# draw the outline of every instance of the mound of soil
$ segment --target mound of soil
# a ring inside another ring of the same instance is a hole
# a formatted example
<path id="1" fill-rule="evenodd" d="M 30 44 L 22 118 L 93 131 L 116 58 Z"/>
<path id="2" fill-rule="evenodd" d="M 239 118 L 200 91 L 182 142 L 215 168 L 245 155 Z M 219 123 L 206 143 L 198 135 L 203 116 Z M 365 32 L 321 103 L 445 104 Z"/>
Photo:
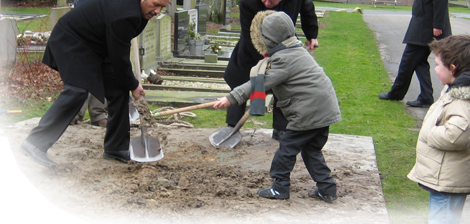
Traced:
<path id="1" fill-rule="evenodd" d="M 225 147 L 214 148 L 207 138 L 218 129 L 208 129 L 149 127 L 149 134 L 161 141 L 165 157 L 158 162 L 143 163 L 129 162 L 128 164 L 102 158 L 105 128 L 82 124 L 70 126 L 59 140 L 48 152 L 49 157 L 57 163 L 49 168 L 41 166 L 19 152 L 19 146 L 31 129 L 37 125 L 38 119 L 32 119 L 0 130 L 8 138 L 14 155 L 20 168 L 37 189 L 56 206 L 87 221 L 101 223 L 260 223 L 389 223 L 377 168 L 372 141 L 369 137 L 332 135 L 324 149 L 324 155 L 338 185 L 338 200 L 331 204 L 308 197 L 308 190 L 313 189 L 315 184 L 308 174 L 300 156 L 291 176 L 292 182 L 290 200 L 271 200 L 258 197 L 256 192 L 271 185 L 272 181 L 269 175 L 270 163 L 278 145 L 277 141 L 270 138 L 271 130 L 261 129 L 242 129 L 243 140 L 233 149 Z M 137 127 L 131 127 L 131 138 L 140 137 L 140 129 Z"/>

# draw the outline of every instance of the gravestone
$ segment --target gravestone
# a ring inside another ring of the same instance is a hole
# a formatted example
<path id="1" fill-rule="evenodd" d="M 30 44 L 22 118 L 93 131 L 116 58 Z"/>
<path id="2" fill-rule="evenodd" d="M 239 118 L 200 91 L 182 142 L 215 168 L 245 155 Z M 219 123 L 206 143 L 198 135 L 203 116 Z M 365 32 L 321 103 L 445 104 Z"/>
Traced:
<path id="1" fill-rule="evenodd" d="M 188 11 L 177 11 L 176 13 L 175 11 L 174 26 L 174 46 L 173 55 L 175 56 L 182 55 L 186 45 L 186 40 L 187 32 L 189 24 L 189 18 Z"/>
<path id="2" fill-rule="evenodd" d="M 156 18 L 157 33 L 156 46 L 156 60 L 159 61 L 163 61 L 168 59 L 172 57 L 171 50 L 171 17 L 167 15 L 161 15 Z"/>
<path id="3" fill-rule="evenodd" d="M 175 13 L 177 9 L 177 0 L 170 0 L 169 3 L 168 5 L 167 3 L 167 9 L 168 13 L 170 16 L 174 16 Z"/>
<path id="4" fill-rule="evenodd" d="M 190 9 L 189 11 L 188 9 L 189 23 L 190 24 L 194 23 L 195 25 L 195 30 L 197 33 L 198 29 L 198 13 L 197 9 Z"/>
<path id="5" fill-rule="evenodd" d="M 156 48 L 157 32 L 156 17 L 152 17 L 148 22 L 145 28 L 139 36 L 138 38 L 139 44 L 140 68 L 148 74 L 150 69 L 152 69 L 158 65 L 156 61 Z"/>
<path id="6" fill-rule="evenodd" d="M 5 18 L 0 15 L 0 31 L 1 29 L 0 36 L 0 67 L 2 70 L 11 68 L 14 64 L 16 59 L 16 55 L 17 51 L 16 52 L 17 43 L 16 39 L 17 33 L 17 23 L 15 19 Z M 0 71 L 1 75 L 3 71 Z"/>
<path id="7" fill-rule="evenodd" d="M 208 18 L 208 8 L 206 4 L 204 3 L 197 5 L 196 8 L 198 12 L 198 21 L 197 28 L 198 26 L 197 32 L 202 36 L 206 35 L 207 31 L 206 30 L 206 26 Z"/>
<path id="8" fill-rule="evenodd" d="M 196 5 L 196 0 L 184 0 L 183 5 L 183 9 L 186 10 L 194 9 Z"/>
<path id="9" fill-rule="evenodd" d="M 229 0 L 224 0 L 224 4 L 223 21 L 223 25 L 227 28 L 229 28 L 231 24 L 231 1 Z"/>

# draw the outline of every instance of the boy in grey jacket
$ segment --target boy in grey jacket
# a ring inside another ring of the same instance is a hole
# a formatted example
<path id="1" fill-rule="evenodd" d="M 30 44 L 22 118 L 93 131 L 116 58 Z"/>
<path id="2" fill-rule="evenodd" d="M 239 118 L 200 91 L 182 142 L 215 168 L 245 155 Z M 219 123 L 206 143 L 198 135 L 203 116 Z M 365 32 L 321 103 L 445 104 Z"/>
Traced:
<path id="1" fill-rule="evenodd" d="M 262 79 L 266 91 L 271 91 L 278 99 L 277 105 L 282 111 L 288 122 L 286 133 L 282 137 L 278 148 L 272 162 L 270 173 L 271 177 L 275 180 L 272 186 L 257 193 L 262 197 L 273 199 L 289 199 L 290 173 L 295 165 L 297 153 L 301 153 L 303 159 L 309 173 L 317 185 L 318 190 L 310 190 L 309 196 L 321 199 L 327 202 L 331 202 L 336 199 L 336 184 L 330 174 L 331 172 L 325 161 L 321 150 L 327 141 L 329 132 L 329 126 L 341 121 L 341 115 L 335 91 L 329 78 L 306 49 L 302 45 L 295 35 L 295 27 L 287 13 L 268 10 L 260 12 L 254 18 L 251 27 L 251 36 L 254 46 L 261 54 L 266 56 L 257 66 L 253 67 L 250 81 L 236 88 L 226 97 L 220 98 L 219 102 L 215 104 L 213 108 L 225 108 L 231 105 L 238 105 L 243 103 L 251 97 L 252 102 L 250 114 L 256 106 L 254 99 L 265 98 L 264 92 L 260 92 L 256 84 Z M 267 66 L 261 66 L 261 62 L 266 62 Z M 259 75 L 258 70 L 265 74 Z"/>

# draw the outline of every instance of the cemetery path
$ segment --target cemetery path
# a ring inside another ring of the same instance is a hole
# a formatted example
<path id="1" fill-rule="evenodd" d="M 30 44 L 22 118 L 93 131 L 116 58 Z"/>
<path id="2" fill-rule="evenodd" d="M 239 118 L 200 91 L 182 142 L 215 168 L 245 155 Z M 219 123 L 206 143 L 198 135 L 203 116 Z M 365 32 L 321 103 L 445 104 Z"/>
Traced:
<path id="1" fill-rule="evenodd" d="M 272 181 L 269 177 L 269 167 L 278 143 L 270 138 L 271 130 L 265 129 L 257 130 L 243 129 L 243 139 L 235 149 L 227 148 L 214 148 L 207 138 L 218 129 L 164 128 L 149 128 L 149 134 L 158 137 L 162 143 L 165 156 L 162 160 L 150 163 L 130 163 L 126 164 L 102 158 L 105 129 L 87 124 L 71 125 L 47 154 L 57 163 L 51 167 L 44 167 L 35 163 L 18 151 L 19 146 L 31 129 L 37 125 L 39 117 L 0 129 L 0 133 L 8 138 L 15 159 L 22 172 L 34 186 L 40 192 L 57 207 L 89 223 L 281 223 L 388 223 L 388 218 L 375 159 L 372 139 L 368 137 L 332 135 L 324 150 L 325 157 L 331 169 L 338 186 L 338 200 L 331 204 L 306 196 L 308 191 L 315 186 L 304 166 L 300 156 L 292 174 L 291 198 L 287 200 L 271 200 L 257 197 L 256 191 L 271 186 Z M 132 127 L 131 138 L 140 136 L 140 128 Z"/>

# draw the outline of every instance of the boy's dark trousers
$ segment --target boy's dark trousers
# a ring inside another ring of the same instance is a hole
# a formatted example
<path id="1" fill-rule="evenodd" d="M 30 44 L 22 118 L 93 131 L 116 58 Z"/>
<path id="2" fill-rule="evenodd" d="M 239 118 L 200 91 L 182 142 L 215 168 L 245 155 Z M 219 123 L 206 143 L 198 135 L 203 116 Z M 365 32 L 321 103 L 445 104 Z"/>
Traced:
<path id="1" fill-rule="evenodd" d="M 317 183 L 317 187 L 322 194 L 336 196 L 336 184 L 330 174 L 331 172 L 325 161 L 321 150 L 328 140 L 329 126 L 322 128 L 304 131 L 299 131 L 287 130 L 280 141 L 280 146 L 277 150 L 273 159 L 270 172 L 271 177 L 275 179 L 275 185 L 290 186 L 290 174 L 293 169 L 296 162 L 296 156 L 300 152 L 309 173 L 313 180 Z"/>

